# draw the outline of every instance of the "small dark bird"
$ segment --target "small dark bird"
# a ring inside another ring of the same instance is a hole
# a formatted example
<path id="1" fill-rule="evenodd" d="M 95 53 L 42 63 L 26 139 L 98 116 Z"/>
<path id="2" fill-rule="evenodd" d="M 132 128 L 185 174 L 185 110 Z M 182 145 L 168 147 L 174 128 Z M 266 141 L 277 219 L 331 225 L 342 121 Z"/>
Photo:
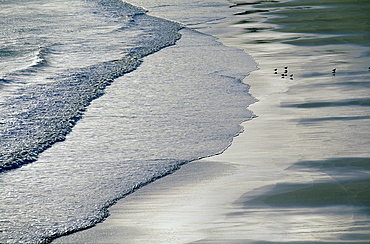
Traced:
<path id="1" fill-rule="evenodd" d="M 288 69 L 288 67 L 286 66 L 283 68 Z"/>
<path id="2" fill-rule="evenodd" d="M 293 74 L 290 74 L 290 79 L 293 80 Z"/>
<path id="3" fill-rule="evenodd" d="M 335 67 L 332 71 L 333 75 L 334 74 L 336 73 L 336 69 Z"/>
<path id="4" fill-rule="evenodd" d="M 274 70 L 274 74 L 277 74 L 278 69 L 275 68 Z"/>
<path id="5" fill-rule="evenodd" d="M 284 73 L 288 73 L 288 72 L 287 68 L 284 72 Z"/>
<path id="6" fill-rule="evenodd" d="M 285 78 L 285 74 L 281 74 L 281 78 Z"/>

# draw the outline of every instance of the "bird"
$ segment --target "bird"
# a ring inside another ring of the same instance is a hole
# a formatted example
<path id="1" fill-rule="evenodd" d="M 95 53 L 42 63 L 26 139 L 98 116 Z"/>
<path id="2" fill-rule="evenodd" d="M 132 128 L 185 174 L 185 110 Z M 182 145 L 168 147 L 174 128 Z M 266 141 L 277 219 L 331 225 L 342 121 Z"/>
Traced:
<path id="1" fill-rule="evenodd" d="M 277 74 L 278 69 L 276 67 L 274 70 L 274 74 Z"/>
<path id="2" fill-rule="evenodd" d="M 333 70 L 332 68 L 332 73 L 335 74 L 336 72 L 336 68 L 334 68 Z"/>
<path id="3" fill-rule="evenodd" d="M 290 74 L 290 79 L 293 80 L 293 74 Z"/>
<path id="4" fill-rule="evenodd" d="M 286 77 L 288 73 L 288 67 L 286 66 L 285 65 L 284 70 L 285 68 L 284 73 Z"/>
<path id="5" fill-rule="evenodd" d="M 281 74 L 281 78 L 285 78 L 285 74 L 283 74 L 285 73 Z"/>

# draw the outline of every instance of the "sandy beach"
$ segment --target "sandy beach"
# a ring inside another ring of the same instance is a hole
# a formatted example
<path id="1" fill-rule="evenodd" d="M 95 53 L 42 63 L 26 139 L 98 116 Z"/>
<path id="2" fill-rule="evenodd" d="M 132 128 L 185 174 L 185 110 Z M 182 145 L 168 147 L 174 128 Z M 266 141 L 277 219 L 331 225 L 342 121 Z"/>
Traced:
<path id="1" fill-rule="evenodd" d="M 242 223 L 244 218 L 242 202 L 237 202 L 243 194 L 257 188 L 269 185 L 273 185 L 278 181 L 283 170 L 290 162 L 274 166 L 273 162 L 279 158 L 287 158 L 281 147 L 295 138 L 282 137 L 288 130 L 292 130 L 281 117 L 281 113 L 271 104 L 279 101 L 270 95 L 259 102 L 254 104 L 250 107 L 255 113 L 264 115 L 242 124 L 244 132 L 235 138 L 231 146 L 222 154 L 183 165 L 181 169 L 138 190 L 120 201 L 109 209 L 110 215 L 105 221 L 90 229 L 57 239 L 52 243 L 141 243 L 145 242 L 156 243 L 185 243 L 197 241 L 209 238 L 225 239 L 225 244 L 233 240 L 252 238 L 251 234 L 257 230 L 252 226 L 245 226 L 230 237 L 229 232 L 237 222 Z M 161 51 L 146 58 L 145 62 L 154 62 L 163 58 Z M 265 87 L 256 85 L 251 90 L 251 94 L 266 94 Z M 287 128 L 283 130 L 270 130 L 277 135 L 263 133 L 265 129 L 273 127 Z M 246 78 L 248 85 L 253 79 L 254 73 Z M 251 233 L 244 233 L 244 227 L 250 228 Z M 222 230 L 227 230 L 222 238 Z M 272 223 L 277 220 L 271 219 Z"/>
<path id="2" fill-rule="evenodd" d="M 183 165 L 181 169 L 140 189 L 136 192 L 126 197 L 109 209 L 110 215 L 107 220 L 90 229 L 57 239 L 54 243 L 186 243 L 206 240 L 211 242 L 216 239 L 218 243 L 239 243 L 238 240 L 248 240 L 245 238 L 253 238 L 253 233 L 259 236 L 258 230 L 263 233 L 263 228 L 256 228 L 245 224 L 245 215 L 242 202 L 238 201 L 243 194 L 257 188 L 277 182 L 280 177 L 277 168 L 261 162 L 261 154 L 273 151 L 260 148 L 259 152 L 254 150 L 257 142 L 252 143 L 249 139 L 250 134 L 248 130 L 252 125 L 253 121 L 249 121 L 243 124 L 246 131 L 237 137 L 230 148 L 220 155 Z M 258 133 L 257 127 L 263 128 L 260 123 L 256 123 L 252 133 Z M 255 155 L 250 155 L 249 151 L 256 151 Z M 275 235 L 283 235 L 277 229 Z M 272 225 L 277 219 L 270 219 Z M 266 123 L 274 124 L 274 120 Z M 251 231 L 244 232 L 247 228 Z M 230 237 L 230 231 L 234 233 Z M 271 153 L 266 153 L 268 157 Z"/>
<path id="3" fill-rule="evenodd" d="M 359 125 L 366 123 L 362 110 L 335 107 L 335 111 L 329 106 L 318 105 L 313 109 L 305 109 L 304 105 L 312 101 L 326 101 L 350 98 L 356 94 L 357 98 L 366 96 L 366 91 L 329 89 L 346 80 L 362 79 L 367 73 L 359 71 L 360 76 L 348 78 L 350 71 L 366 70 L 362 60 L 344 61 L 356 57 L 355 51 L 346 46 L 336 46 L 330 54 L 321 47 L 316 48 L 316 55 L 306 58 L 309 48 L 299 47 L 278 42 L 255 45 L 252 41 L 274 39 L 271 32 L 246 33 L 243 43 L 243 34 L 239 34 L 237 40 L 230 35 L 219 36 L 222 43 L 243 49 L 259 63 L 259 68 L 243 80 L 251 86 L 250 93 L 259 100 L 248 108 L 259 117 L 243 123 L 244 132 L 235 138 L 231 146 L 222 154 L 189 163 L 183 166 L 176 172 L 147 185 L 119 201 L 109 209 L 110 216 L 103 222 L 90 229 L 56 239 L 53 243 L 272 243 L 276 242 L 331 243 L 367 243 L 370 237 L 366 230 L 368 226 L 368 180 L 367 175 L 369 162 L 368 139 Z M 280 78 L 286 65 L 295 78 Z M 151 63 L 162 57 L 160 52 L 145 59 Z M 330 71 L 334 65 L 345 72 L 333 76 Z M 293 38 L 291 33 L 280 34 L 279 38 Z M 273 74 L 277 67 L 279 74 Z"/>
<path id="4" fill-rule="evenodd" d="M 304 188 L 318 180 L 339 183 L 325 172 L 313 172 L 288 169 L 293 164 L 303 160 L 318 160 L 324 156 L 331 157 L 330 152 L 335 153 L 335 148 L 328 149 L 328 145 L 317 146 L 321 138 L 305 138 L 309 133 L 298 128 L 297 119 L 303 117 L 295 109 L 280 106 L 282 100 L 289 98 L 286 94 L 288 87 L 295 81 L 287 79 L 284 82 L 272 74 L 275 64 L 265 59 L 266 63 L 260 64 L 260 69 L 245 78 L 245 82 L 251 85 L 250 93 L 260 100 L 249 107 L 258 117 L 243 123 L 244 132 L 235 138 L 231 146 L 222 154 L 183 165 L 179 170 L 146 186 L 127 196 L 109 209 L 110 215 L 105 221 L 90 229 L 57 239 L 52 243 L 242 243 L 300 241 L 318 242 L 339 240 L 336 236 L 344 233 L 336 233 L 338 225 L 350 225 L 356 221 L 366 221 L 366 216 L 352 212 L 350 207 L 334 207 L 326 206 L 322 209 L 311 209 L 310 204 L 296 208 L 294 204 L 295 200 L 291 198 L 284 199 L 282 203 L 291 207 L 283 209 L 261 201 L 255 206 L 252 201 L 267 192 L 277 195 Z M 292 187 L 287 189 L 279 187 L 290 182 Z M 340 217 L 332 211 L 345 211 Z M 156 58 L 157 54 L 147 58 Z"/>
<path id="5" fill-rule="evenodd" d="M 370 243 L 370 31 L 370 0 L 289 0 L 267 1 L 233 0 L 88 0 L 47 1 L 43 0 L 4 0 L 0 12 L 5 16 L 0 37 L 0 153 L 0 243 L 159 243 L 164 244 L 204 243 Z"/>

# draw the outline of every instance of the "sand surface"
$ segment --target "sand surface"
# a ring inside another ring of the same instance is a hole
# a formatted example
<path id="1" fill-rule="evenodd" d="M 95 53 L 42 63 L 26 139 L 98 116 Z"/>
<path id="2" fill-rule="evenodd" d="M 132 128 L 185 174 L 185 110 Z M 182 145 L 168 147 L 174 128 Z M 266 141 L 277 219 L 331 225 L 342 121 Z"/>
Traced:
<path id="1" fill-rule="evenodd" d="M 279 43 L 266 42 L 256 45 L 253 40 L 276 40 L 291 35 L 266 31 L 225 36 L 220 39 L 224 44 L 243 49 L 259 63 L 259 70 L 253 72 L 243 81 L 251 86 L 250 93 L 260 101 L 248 107 L 259 117 L 243 123 L 244 132 L 235 138 L 231 146 L 222 154 L 183 165 L 181 169 L 142 188 L 121 200 L 109 209 L 110 215 L 105 221 L 90 229 L 57 239 L 54 243 L 199 243 L 314 242 L 325 243 L 352 242 L 361 243 L 370 238 L 368 231 L 368 212 L 361 212 L 361 208 L 369 202 L 366 186 L 361 180 L 368 178 L 368 132 L 364 130 L 366 121 L 363 117 L 365 108 L 361 107 L 320 106 L 310 109 L 300 108 L 294 105 L 312 102 L 339 101 L 346 99 L 367 97 L 366 90 L 342 89 L 338 86 L 347 82 L 346 72 L 355 71 L 361 75 L 348 78 L 351 82 L 361 80 L 365 76 L 363 62 L 356 58 L 358 54 L 351 45 L 335 46 L 329 52 L 326 46 L 319 46 L 314 49 Z M 362 164 L 356 169 L 349 164 L 342 168 L 337 166 L 327 169 L 310 166 L 303 168 L 298 167 L 303 161 L 318 165 L 327 160 L 349 162 L 351 157 L 358 157 Z M 279 77 L 285 66 L 289 66 L 289 74 L 294 72 L 294 79 Z M 146 62 L 154 62 L 161 56 L 160 52 L 146 58 Z M 333 66 L 344 72 L 334 76 L 330 73 Z M 279 68 L 279 75 L 274 75 L 274 68 Z M 353 188 L 357 191 L 352 196 Z"/>
<path id="2" fill-rule="evenodd" d="M 347 238 L 366 239 L 367 215 L 356 211 L 351 204 L 343 206 L 315 206 L 315 202 L 296 207 L 292 203 L 298 199 L 279 199 L 277 204 L 284 204 L 284 209 L 261 201 L 256 205 L 250 204 L 266 192 L 273 195 L 292 191 L 276 186 L 289 186 L 294 190 L 311 186 L 316 182 L 328 182 L 336 185 L 341 189 L 346 186 L 325 172 L 304 170 L 291 170 L 290 166 L 302 160 L 317 160 L 326 155 L 333 157 L 340 142 L 329 146 L 322 142 L 322 138 L 314 136 L 316 128 L 311 128 L 312 135 L 298 126 L 297 119 L 303 117 L 295 109 L 280 106 L 283 99 L 287 99 L 287 93 L 290 81 L 280 82 L 268 73 L 273 70 L 274 64 L 266 62 L 260 70 L 254 72 L 244 80 L 252 86 L 250 92 L 260 100 L 249 107 L 258 117 L 243 123 L 244 132 L 235 138 L 231 146 L 222 154 L 183 165 L 179 170 L 144 187 L 121 200 L 109 209 L 110 215 L 105 221 L 90 229 L 57 239 L 52 243 L 232 243 L 279 242 L 296 241 L 337 243 Z M 307 194 L 308 199 L 316 199 L 320 205 L 321 196 Z M 154 54 L 147 58 L 155 58 Z"/>
<path id="3" fill-rule="evenodd" d="M 269 237 L 275 240 L 283 239 L 285 233 L 284 226 L 276 225 L 279 217 L 270 216 L 266 219 L 264 214 L 248 218 L 243 207 L 242 195 L 265 186 L 269 188 L 288 176 L 283 170 L 296 160 L 292 155 L 293 151 L 288 154 L 290 142 L 296 140 L 294 131 L 296 127 L 290 120 L 290 113 L 285 114 L 278 106 L 280 89 L 276 89 L 275 93 L 267 92 L 270 87 L 262 83 L 251 84 L 259 75 L 257 70 L 246 78 L 246 82 L 252 85 L 251 94 L 260 94 L 260 101 L 249 108 L 260 116 L 243 124 L 245 131 L 234 139 L 233 143 L 223 154 L 192 162 L 183 166 L 177 171 L 142 188 L 123 199 L 109 209 L 110 215 L 105 221 L 90 229 L 57 239 L 52 243 L 183 243 L 208 241 L 217 240 L 217 244 L 223 241 L 227 243 L 250 240 L 257 240 L 267 232 L 271 233 Z M 155 58 L 159 55 L 150 55 L 147 59 Z"/>
<path id="4" fill-rule="evenodd" d="M 303 118 L 311 118 L 319 115 L 280 104 L 298 101 L 304 96 L 313 95 L 309 91 L 291 92 L 291 86 L 306 80 L 298 78 L 293 80 L 273 76 L 273 71 L 277 64 L 273 52 L 267 50 L 255 55 L 261 60 L 260 69 L 251 73 L 244 81 L 252 86 L 250 92 L 260 101 L 248 107 L 259 117 L 243 123 L 244 132 L 235 138 L 231 146 L 222 154 L 183 165 L 180 170 L 148 185 L 121 200 L 109 209 L 110 215 L 105 221 L 90 229 L 57 239 L 52 243 L 238 243 L 302 241 L 307 242 L 331 242 L 336 243 L 347 238 L 362 240 L 368 238 L 366 233 L 367 215 L 356 210 L 349 199 L 350 204 L 342 206 L 322 204 L 322 197 L 331 192 L 334 185 L 346 193 L 346 185 L 342 184 L 339 179 L 319 170 L 292 170 L 291 166 L 302 161 L 316 161 L 331 158 L 355 155 L 354 150 L 348 147 L 351 137 L 346 140 L 342 140 L 349 132 L 338 127 L 305 127 L 298 123 Z M 294 193 L 268 203 L 258 198 L 264 194 L 277 195 L 288 192 L 293 192 L 312 186 L 320 181 L 329 183 L 313 192 L 307 192 L 304 199 L 314 200 L 299 206 L 293 205 L 300 201 L 298 194 L 296 200 Z M 146 61 L 151 62 L 160 57 L 161 52 L 147 57 Z M 357 147 L 358 156 L 366 156 L 364 148 Z M 300 57 L 289 65 L 297 69 Z M 342 192 L 338 191 L 337 195 L 333 196 L 334 201 L 341 198 Z M 336 143 L 325 143 L 330 139 Z M 329 74 L 326 79 L 334 79 Z M 269 56 L 262 56 L 270 52 Z M 280 64 L 280 68 L 286 64 Z"/>
<path id="5" fill-rule="evenodd" d="M 260 116 L 243 124 L 245 131 L 234 139 L 233 143 L 223 154 L 192 162 L 181 167 L 181 169 L 142 188 L 121 200 L 109 209 L 110 215 L 105 221 L 90 229 L 57 239 L 54 243 L 240 243 L 297 241 L 322 242 L 339 241 L 338 235 L 345 233 L 355 222 L 367 221 L 367 216 L 353 211 L 352 207 L 335 207 L 313 208 L 309 206 L 297 208 L 293 207 L 281 209 L 263 203 L 256 207 L 248 207 L 248 202 L 266 192 L 280 194 L 278 185 L 289 182 L 298 186 L 304 184 L 311 185 L 317 180 L 321 181 L 325 180 L 340 185 L 327 174 L 319 172 L 291 171 L 288 167 L 304 158 L 318 155 L 309 150 L 314 146 L 315 141 L 302 141 L 298 132 L 297 125 L 289 109 L 278 106 L 282 92 L 264 94 L 266 91 L 261 84 L 253 84 L 253 78 L 259 75 L 257 71 L 247 78 L 252 87 L 252 94 L 261 94 L 261 100 L 249 107 Z M 289 198 L 285 202 L 289 207 Z"/>

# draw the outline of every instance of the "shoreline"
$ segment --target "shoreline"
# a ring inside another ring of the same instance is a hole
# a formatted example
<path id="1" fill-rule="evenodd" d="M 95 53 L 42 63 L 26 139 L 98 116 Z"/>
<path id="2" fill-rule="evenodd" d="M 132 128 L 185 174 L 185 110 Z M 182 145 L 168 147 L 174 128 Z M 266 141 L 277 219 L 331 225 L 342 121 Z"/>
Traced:
<path id="1" fill-rule="evenodd" d="M 122 215 L 129 214 L 132 212 L 128 207 L 139 206 L 139 203 L 146 204 L 150 206 L 157 206 L 161 203 L 148 203 L 152 197 L 160 196 L 164 198 L 182 198 L 186 201 L 190 201 L 197 198 L 198 191 L 193 189 L 201 188 L 206 180 L 208 186 L 213 186 L 215 181 L 222 180 L 226 171 L 230 173 L 236 169 L 232 164 L 220 162 L 209 162 L 208 159 L 215 156 L 211 156 L 198 160 L 193 161 L 180 166 L 178 170 L 141 187 L 118 201 L 108 209 L 110 215 L 102 222 L 90 228 L 72 233 L 68 235 L 54 239 L 52 243 L 120 243 L 123 241 L 133 242 L 137 241 L 142 244 L 143 238 L 136 239 L 139 235 L 130 240 L 124 238 L 129 238 L 133 227 L 128 227 L 126 232 L 125 221 L 127 217 Z M 151 233 L 146 241 L 154 244 L 153 233 Z M 146 57 L 148 60 L 159 55 L 159 59 L 163 58 L 159 54 Z M 141 227 L 134 232 L 144 232 L 145 227 L 141 226 Z M 162 207 L 151 211 L 153 214 L 158 213 Z M 221 154 L 225 153 L 232 145 L 231 143 Z M 138 214 L 148 212 L 145 210 L 139 210 Z M 186 217 L 187 213 L 184 212 L 184 219 L 190 220 Z M 175 186 L 178 191 L 169 189 Z M 171 200 L 165 200 L 162 202 L 174 202 Z M 158 239 L 158 243 L 162 243 L 162 239 Z M 194 170 L 199 173 L 194 175 Z M 209 191 L 205 189 L 205 195 Z M 164 213 L 161 218 L 168 214 Z M 240 136 L 243 132 L 241 131 L 238 135 Z M 179 201 L 180 206 L 183 201 Z M 164 206 L 163 210 L 168 209 Z M 144 59 L 144 64 L 147 62 Z"/>
<path id="2" fill-rule="evenodd" d="M 357 94 L 355 89 L 347 91 L 334 86 L 348 79 L 339 72 L 335 77 L 331 73 L 331 66 L 336 65 L 338 60 L 353 59 L 351 47 L 347 45 L 344 53 L 339 52 L 342 46 L 336 46 L 332 54 L 320 45 L 310 61 L 305 54 L 309 48 L 298 47 L 280 42 L 261 44 L 244 44 L 242 38 L 273 40 L 272 32 L 266 32 L 246 33 L 239 36 L 240 40 L 235 40 L 232 35 L 218 36 L 218 40 L 225 45 L 243 49 L 259 63 L 259 69 L 250 73 L 244 80 L 250 87 L 249 93 L 260 100 L 247 108 L 259 117 L 242 123 L 244 131 L 234 138 L 232 144 L 221 154 L 188 163 L 173 173 L 157 180 L 122 199 L 109 209 L 110 215 L 105 221 L 87 230 L 56 239 L 53 243 L 254 243 L 292 242 L 329 243 L 347 242 L 366 243 L 370 238 L 365 229 L 369 224 L 367 216 L 366 187 L 362 189 L 356 185 L 368 176 L 366 165 L 369 159 L 369 153 L 365 150 L 368 142 L 361 129 L 355 130 L 355 126 L 361 125 L 362 120 L 332 120 L 339 113 L 354 117 L 362 114 L 364 108 L 352 109 L 349 113 L 346 108 L 318 107 L 310 110 L 286 105 L 303 104 L 308 101 L 319 101 L 323 98 L 335 101 Z M 273 74 L 274 69 L 284 70 L 284 66 L 289 66 L 289 71 L 294 72 L 294 79 L 283 79 Z M 346 164 L 342 169 L 335 163 L 342 161 L 359 160 L 359 169 Z M 348 64 L 344 62 L 337 67 L 356 72 L 354 63 Z M 325 164 L 322 162 L 335 162 L 329 169 L 314 166 Z M 363 199 L 344 194 L 354 189 Z M 305 124 L 301 121 L 316 119 L 325 123 L 317 123 Z M 333 89 L 321 89 L 323 84 Z M 324 202 L 329 198 L 334 204 Z M 333 125 L 324 122 L 328 118 Z M 302 203 L 302 199 L 310 201 Z M 343 180 L 349 180 L 349 185 Z M 349 126 L 352 130 L 346 131 Z"/>
<path id="3" fill-rule="evenodd" d="M 303 117 L 293 108 L 281 106 L 288 90 L 289 84 L 276 83 L 277 78 L 266 74 L 273 70 L 274 64 L 262 63 L 263 68 L 252 72 L 243 80 L 251 86 L 249 93 L 261 100 L 247 107 L 259 117 L 242 123 L 244 131 L 234 138 L 232 144 L 221 154 L 188 163 L 173 173 L 141 188 L 119 201 L 109 209 L 110 215 L 105 221 L 87 230 L 57 239 L 52 243 L 231 243 L 311 242 L 332 243 L 345 242 L 349 240 L 359 240 L 355 243 L 366 243 L 367 234 L 361 229 L 361 225 L 367 225 L 367 218 L 361 210 L 361 205 L 327 206 L 317 208 L 313 205 L 294 207 L 294 200 L 290 196 L 282 203 L 291 207 L 287 209 L 278 207 L 279 200 L 270 204 L 262 202 L 253 205 L 258 198 L 265 196 L 283 194 L 295 191 L 299 193 L 301 189 L 317 185 L 316 182 L 330 182 L 323 189 L 334 183 L 341 189 L 345 186 L 340 179 L 322 170 L 291 170 L 292 166 L 304 161 L 324 160 L 330 158 L 335 158 L 335 149 L 327 158 L 323 158 L 328 146 L 318 148 L 319 137 L 314 140 L 304 138 L 298 120 Z M 344 152 L 337 159 L 345 159 L 351 155 Z M 367 157 L 365 153 L 357 155 L 366 161 Z M 285 185 L 293 189 L 289 190 L 279 187 Z M 311 148 L 319 149 L 314 153 Z M 334 150 L 337 145 L 330 145 Z M 341 231 L 342 225 L 347 227 Z"/>
<path id="4" fill-rule="evenodd" d="M 213 228 L 229 228 L 233 223 L 224 222 L 225 216 L 238 216 L 238 212 L 243 211 L 242 204 L 237 202 L 244 194 L 257 188 L 275 184 L 279 176 L 271 177 L 278 167 L 281 172 L 288 164 L 276 167 L 265 167 L 271 162 L 261 162 L 261 153 L 268 152 L 269 149 L 252 149 L 264 144 L 265 138 L 261 138 L 266 124 L 274 124 L 273 116 L 269 116 L 267 110 L 275 110 L 265 99 L 249 106 L 248 109 L 263 115 L 244 122 L 240 125 L 245 129 L 238 136 L 234 137 L 232 143 L 223 153 L 191 162 L 181 166 L 178 170 L 143 187 L 125 197 L 109 208 L 110 216 L 104 221 L 89 229 L 58 238 L 52 243 L 141 243 L 145 242 L 156 243 L 183 243 L 196 242 L 208 237 Z M 263 88 L 253 87 L 252 84 L 250 94 L 260 93 L 263 97 Z M 258 70 L 253 72 L 243 80 L 249 84 Z M 271 150 L 275 145 L 269 145 Z M 230 243 L 228 238 L 225 243 Z M 242 240 L 246 240 L 244 235 Z"/>

